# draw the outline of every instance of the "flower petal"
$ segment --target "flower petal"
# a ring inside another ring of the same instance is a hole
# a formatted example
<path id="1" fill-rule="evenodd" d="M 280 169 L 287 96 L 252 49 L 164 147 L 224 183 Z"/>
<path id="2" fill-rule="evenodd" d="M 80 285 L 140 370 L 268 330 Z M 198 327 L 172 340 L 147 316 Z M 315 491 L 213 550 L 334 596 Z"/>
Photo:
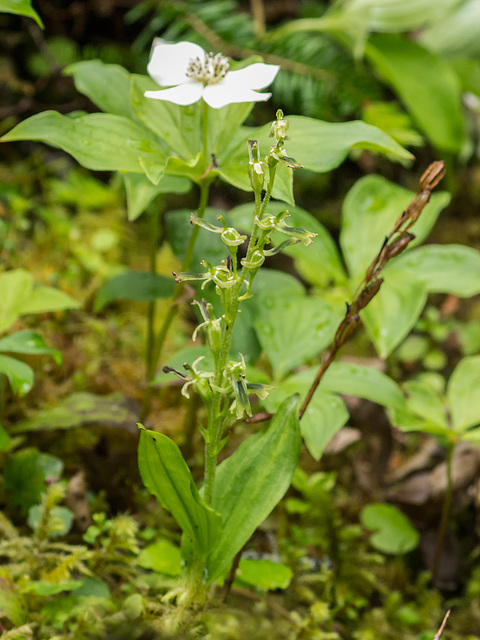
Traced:
<path id="1" fill-rule="evenodd" d="M 182 42 L 175 44 L 166 44 L 161 42 L 157 44 L 154 42 L 150 59 L 147 69 L 150 76 L 161 86 L 173 86 L 187 81 L 186 71 L 189 60 L 198 56 L 203 60 L 204 52 L 202 48 L 194 43 L 186 42 Z"/>
<path id="2" fill-rule="evenodd" d="M 264 88 L 271 84 L 275 78 L 280 67 L 276 65 L 269 65 L 261 63 L 257 63 L 239 70 L 229 72 L 221 82 L 230 86 L 234 85 L 238 87 L 244 87 L 248 89 L 256 90 Z"/>
<path id="3" fill-rule="evenodd" d="M 208 105 L 214 109 L 218 109 L 227 105 L 235 103 L 267 101 L 270 97 L 272 93 L 259 93 L 245 88 L 222 86 L 223 82 L 213 85 L 209 85 L 204 88 L 203 94 L 203 98 Z"/>
<path id="4" fill-rule="evenodd" d="M 202 97 L 203 85 L 196 81 L 189 81 L 172 88 L 160 90 L 161 91 L 148 91 L 143 95 L 148 98 L 172 102 L 172 103 L 183 106 L 190 105 L 196 102 Z"/>

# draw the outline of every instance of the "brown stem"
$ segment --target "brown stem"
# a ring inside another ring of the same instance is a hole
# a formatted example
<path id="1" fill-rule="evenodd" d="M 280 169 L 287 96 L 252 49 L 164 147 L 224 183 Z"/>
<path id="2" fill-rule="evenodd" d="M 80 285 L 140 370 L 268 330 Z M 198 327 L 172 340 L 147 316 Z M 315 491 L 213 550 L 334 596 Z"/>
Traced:
<path id="1" fill-rule="evenodd" d="M 332 349 L 322 364 L 314 380 L 300 409 L 299 415 L 300 419 L 306 410 L 327 369 L 335 359 L 339 350 L 357 327 L 360 319 L 359 312 L 366 307 L 379 291 L 384 279 L 378 277 L 381 271 L 391 259 L 397 256 L 405 250 L 414 237 L 408 230 L 417 220 L 430 198 L 432 189 L 437 185 L 444 175 L 445 171 L 443 162 L 439 161 L 431 164 L 420 179 L 420 189 L 406 209 L 397 220 L 392 230 L 386 238 L 380 250 L 368 268 L 360 289 L 351 304 L 347 304 L 347 311 L 337 330 Z"/>

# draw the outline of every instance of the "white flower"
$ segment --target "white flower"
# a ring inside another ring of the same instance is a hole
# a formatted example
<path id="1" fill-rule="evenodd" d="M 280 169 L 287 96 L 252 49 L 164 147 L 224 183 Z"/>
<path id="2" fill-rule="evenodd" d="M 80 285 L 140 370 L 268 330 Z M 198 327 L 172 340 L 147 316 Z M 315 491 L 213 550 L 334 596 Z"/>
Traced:
<path id="1" fill-rule="evenodd" d="M 168 101 L 180 105 L 191 105 L 202 98 L 211 107 L 217 109 L 232 103 L 266 101 L 272 95 L 269 93 L 258 93 L 256 90 L 265 88 L 272 83 L 279 69 L 276 65 L 257 63 L 236 71 L 228 71 L 229 65 L 228 59 L 220 54 L 207 53 L 198 45 L 188 42 L 182 42 L 175 44 L 165 44 L 160 41 L 154 43 L 151 58 L 147 68 L 149 75 L 162 87 L 171 87 L 158 91 L 146 91 L 145 97 Z"/>

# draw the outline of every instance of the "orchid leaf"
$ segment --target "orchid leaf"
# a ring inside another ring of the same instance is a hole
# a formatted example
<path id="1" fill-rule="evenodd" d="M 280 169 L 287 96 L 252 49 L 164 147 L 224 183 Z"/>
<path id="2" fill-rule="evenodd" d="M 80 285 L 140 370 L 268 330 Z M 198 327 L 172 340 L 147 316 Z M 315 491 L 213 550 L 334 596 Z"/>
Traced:
<path id="1" fill-rule="evenodd" d="M 270 513 L 287 491 L 296 466 L 300 448 L 301 439 L 297 412 L 298 398 L 292 397 L 284 402 L 270 424 L 265 428 L 242 443 L 238 449 L 217 467 L 213 499 L 213 508 L 223 516 L 223 529 L 221 537 L 215 541 L 208 562 L 208 572 L 210 582 L 226 574 L 233 559 L 261 523 Z"/>
<path id="2" fill-rule="evenodd" d="M 138 452 L 138 461 L 141 477 L 148 491 L 154 495 L 162 506 L 171 512 L 179 526 L 201 556 L 205 556 L 210 550 L 218 545 L 218 538 L 222 520 L 221 516 L 208 506 L 200 496 L 196 488 L 189 469 L 177 445 L 169 438 L 163 434 L 142 429 Z"/>

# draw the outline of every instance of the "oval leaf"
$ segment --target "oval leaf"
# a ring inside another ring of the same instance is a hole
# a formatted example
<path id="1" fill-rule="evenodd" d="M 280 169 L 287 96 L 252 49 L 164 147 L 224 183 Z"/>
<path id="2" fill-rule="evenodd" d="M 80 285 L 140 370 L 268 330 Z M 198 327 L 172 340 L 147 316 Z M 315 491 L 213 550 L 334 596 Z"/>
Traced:
<path id="1" fill-rule="evenodd" d="M 26 330 L 19 331 L 7 337 L 0 339 L 0 352 L 9 352 L 29 354 L 34 355 L 47 354 L 52 356 L 57 364 L 61 365 L 62 357 L 60 351 L 47 347 L 41 336 L 33 331 Z"/>
<path id="2" fill-rule="evenodd" d="M 64 74 L 73 76 L 76 89 L 87 97 L 103 111 L 109 113 L 130 118 L 132 117 L 132 111 L 130 107 L 130 76 L 127 70 L 117 64 L 106 64 L 99 60 L 88 60 L 72 64 L 64 69 Z"/>
<path id="3" fill-rule="evenodd" d="M 300 423 L 301 427 L 301 432 L 307 448 L 309 452 L 315 460 L 319 460 L 326 446 L 330 440 L 348 421 L 349 414 L 342 399 L 336 395 L 317 390 L 307 408 Z"/>
<path id="4" fill-rule="evenodd" d="M 84 167 L 94 170 L 113 170 L 140 173 L 145 172 L 152 181 L 156 183 L 164 173 L 166 160 L 165 152 L 154 135 L 141 125 L 121 116 L 109 114 L 96 113 L 78 117 L 66 117 L 54 111 L 47 111 L 33 116 L 19 124 L 1 139 L 3 142 L 23 140 L 34 140 L 43 142 L 62 149 L 71 155 Z"/>
<path id="5" fill-rule="evenodd" d="M 429 293 L 450 293 L 463 297 L 469 297 L 480 293 L 480 252 L 474 248 L 455 244 L 446 245 L 430 245 L 419 247 L 407 252 L 396 260 L 395 265 L 424 283 Z"/>
<path id="6" fill-rule="evenodd" d="M 217 542 L 219 530 L 221 525 L 221 516 L 208 506 L 200 496 L 193 481 L 190 471 L 177 445 L 169 438 L 163 434 L 142 429 L 138 452 L 138 463 L 141 476 L 147 490 L 155 496 L 161 505 L 171 513 L 182 530 L 191 541 L 201 556 L 205 556 Z"/>
<path id="7" fill-rule="evenodd" d="M 0 355 L 0 373 L 4 374 L 8 379 L 12 389 L 13 393 L 22 396 L 28 393 L 32 388 L 34 380 L 34 373 L 30 366 L 20 361 L 8 356 Z"/>
<path id="8" fill-rule="evenodd" d="M 457 78 L 448 64 L 420 45 L 405 37 L 391 34 L 376 34 L 370 37 L 366 47 L 366 56 L 386 82 L 393 87 L 410 112 L 419 127 L 436 147 L 443 150 L 457 153 L 461 150 L 465 136 L 465 125 L 462 110 L 461 89 Z"/>
<path id="9" fill-rule="evenodd" d="M 406 337 L 417 321 L 426 303 L 428 293 L 424 283 L 414 277 L 411 272 L 391 267 L 384 269 L 384 282 L 379 292 L 362 312 L 361 316 L 370 337 L 379 355 L 383 358 L 387 357 L 400 342 Z"/>
<path id="10" fill-rule="evenodd" d="M 416 548 L 419 543 L 419 533 L 412 525 L 406 516 L 396 508 L 391 505 L 385 504 L 369 504 L 362 510 L 360 518 L 363 525 L 372 532 L 370 542 L 374 548 L 382 552 L 396 555 L 408 553 Z"/>
<path id="11" fill-rule="evenodd" d="M 294 396 L 286 400 L 280 407 L 270 425 L 241 444 L 239 448 L 217 468 L 213 499 L 213 508 L 223 515 L 223 531 L 220 539 L 216 541 L 208 562 L 209 581 L 213 581 L 227 572 L 234 557 L 241 549 L 255 530 L 270 513 L 284 495 L 290 484 L 300 451 L 301 438 L 298 417 L 298 398 Z"/>
<path id="12" fill-rule="evenodd" d="M 333 338 L 339 319 L 338 313 L 326 302 L 318 298 L 303 296 L 280 296 L 258 301 L 258 315 L 254 324 L 261 345 L 272 366 L 275 380 L 280 380 L 290 371 L 310 360 L 326 348 Z"/>
<path id="13" fill-rule="evenodd" d="M 173 295 L 176 285 L 175 281 L 170 277 L 163 276 L 158 274 L 138 271 L 127 271 L 107 281 L 99 290 L 97 294 L 93 311 L 98 312 L 111 302 L 123 299 L 133 300 L 143 302 L 151 302 L 161 298 L 168 298 Z"/>
<path id="14" fill-rule="evenodd" d="M 359 179 L 349 191 L 343 203 L 340 242 L 351 277 L 355 285 L 363 279 L 366 270 L 381 248 L 385 238 L 392 229 L 396 221 L 415 195 L 413 192 L 394 184 L 382 177 L 372 175 Z M 442 209 L 448 205 L 451 197 L 446 193 L 435 193 L 415 224 L 414 231 L 416 237 L 414 243 L 418 244 L 424 240 L 435 223 Z"/>
<path id="15" fill-rule="evenodd" d="M 480 356 L 477 355 L 464 358 L 460 361 L 450 378 L 447 389 L 447 398 L 451 413 L 454 430 L 465 431 L 474 426 L 480 424 L 480 403 L 479 399 L 480 379 Z"/>

